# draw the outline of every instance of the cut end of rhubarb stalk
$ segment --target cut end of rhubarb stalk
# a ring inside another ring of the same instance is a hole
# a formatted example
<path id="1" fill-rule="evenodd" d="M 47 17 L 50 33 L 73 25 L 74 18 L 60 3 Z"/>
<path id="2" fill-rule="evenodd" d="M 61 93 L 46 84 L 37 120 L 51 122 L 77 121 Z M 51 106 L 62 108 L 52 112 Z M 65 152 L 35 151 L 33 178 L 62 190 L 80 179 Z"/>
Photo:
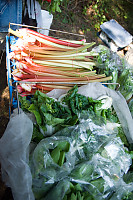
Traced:
<path id="1" fill-rule="evenodd" d="M 23 38 L 23 37 L 19 31 L 17 30 L 15 31 L 10 28 L 8 30 L 9 33 L 15 35 L 16 37 Z"/>

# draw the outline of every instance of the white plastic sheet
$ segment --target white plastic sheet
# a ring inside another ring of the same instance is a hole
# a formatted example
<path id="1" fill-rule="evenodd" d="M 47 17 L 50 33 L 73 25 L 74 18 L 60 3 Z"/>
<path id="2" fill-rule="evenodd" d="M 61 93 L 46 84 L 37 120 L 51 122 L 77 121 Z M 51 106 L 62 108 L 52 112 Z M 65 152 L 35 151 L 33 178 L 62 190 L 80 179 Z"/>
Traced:
<path id="1" fill-rule="evenodd" d="M 2 177 L 7 186 L 11 187 L 14 199 L 15 200 L 34 200 L 34 197 L 31 186 L 32 184 L 32 178 L 29 166 L 28 165 L 28 156 L 27 158 L 29 144 L 31 140 L 33 129 L 33 125 L 31 121 L 27 116 L 27 115 L 22 112 L 21 114 L 11 117 L 4 134 L 2 138 L 0 140 L 0 159 L 2 171 Z"/>

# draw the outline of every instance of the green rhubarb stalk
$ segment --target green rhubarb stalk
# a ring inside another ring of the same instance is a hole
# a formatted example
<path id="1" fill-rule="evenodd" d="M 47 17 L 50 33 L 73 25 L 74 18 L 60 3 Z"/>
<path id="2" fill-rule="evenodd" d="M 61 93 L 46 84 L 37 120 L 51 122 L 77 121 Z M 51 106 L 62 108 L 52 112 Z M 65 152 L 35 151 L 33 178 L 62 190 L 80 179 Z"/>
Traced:
<path id="1" fill-rule="evenodd" d="M 113 80 L 112 79 L 111 75 L 110 77 L 100 78 L 92 80 L 87 81 L 91 83 L 94 82 L 104 82 L 109 80 Z"/>
<path id="2" fill-rule="evenodd" d="M 94 45 L 95 44 L 94 42 L 87 44 L 86 44 L 83 46 L 77 48 L 73 48 L 73 50 L 64 52 L 59 52 L 55 55 L 60 57 L 61 55 L 62 57 L 65 56 L 70 55 L 68 56 L 72 55 L 77 56 L 77 55 L 80 51 L 82 56 L 84 55 L 82 55 L 83 52 L 84 54 L 86 56 L 90 56 L 91 55 L 95 56 L 98 54 L 96 53 L 88 52 L 84 52 L 82 51 L 85 51 L 86 50 L 87 51 L 87 49 Z M 55 45 L 57 45 L 56 43 Z M 64 48 L 66 48 L 65 46 Z"/>
<path id="3" fill-rule="evenodd" d="M 94 62 L 79 62 L 71 60 L 68 60 L 63 63 L 63 61 L 57 62 L 54 61 L 54 62 L 50 60 L 45 61 L 35 60 L 36 59 L 32 60 L 36 63 L 37 63 L 41 65 L 49 66 L 66 67 L 82 68 L 86 68 L 87 69 L 92 70 L 92 67 L 96 65 L 95 64 Z"/>
<path id="4" fill-rule="evenodd" d="M 45 84 L 41 84 L 42 86 L 56 89 L 71 89 L 71 87 L 69 86 L 65 86 L 67 85 L 63 86 L 65 85 L 58 85 L 52 84 L 54 85 Z"/>
<path id="5" fill-rule="evenodd" d="M 76 68 L 82 68 L 82 67 L 74 65 L 72 65 L 71 61 L 70 63 L 68 59 L 68 63 L 61 63 L 57 62 L 59 63 L 55 62 L 57 63 L 50 61 L 52 60 L 43 61 L 45 60 L 41 61 L 43 60 L 39 60 L 33 59 L 34 62 L 38 64 L 47 66 L 58 67 L 62 67 L 62 68 L 66 67 L 73 68 L 71 67 Z"/>
<path id="6" fill-rule="evenodd" d="M 64 58 L 69 59 L 67 58 L 75 60 L 77 59 L 80 60 L 84 60 L 88 58 L 86 57 L 91 55 L 91 53 L 89 52 L 80 52 L 82 53 L 76 52 L 72 53 L 70 52 L 66 52 L 60 53 L 62 52 L 55 54 L 57 53 L 52 54 L 48 54 L 50 55 L 44 53 L 44 54 L 37 52 L 33 51 L 29 51 L 31 56 L 32 56 L 45 59 L 50 59 L 48 60 L 53 59 L 53 60 L 56 59 L 54 60 L 61 59 L 66 59 Z M 27 51 L 24 52 L 27 53 Z"/>
<path id="7" fill-rule="evenodd" d="M 92 55 L 92 53 L 90 52 L 77 52 L 71 53 L 70 51 L 68 52 L 64 52 L 59 55 L 56 56 L 65 57 L 72 57 L 85 56 L 83 57 L 88 56 Z M 96 56 L 98 54 L 93 54 L 93 56 Z"/>
<path id="8" fill-rule="evenodd" d="M 78 65 L 76 66 L 83 65 L 88 65 L 88 64 L 92 66 L 95 66 L 95 62 L 91 61 L 76 61 L 69 59 L 71 60 L 64 60 L 58 59 L 60 60 L 49 60 L 51 61 L 48 60 L 44 62 L 52 62 L 56 63 L 54 62 L 59 63 L 73 64 Z"/>
<path id="9" fill-rule="evenodd" d="M 64 71 L 73 72 L 71 71 L 76 72 L 84 72 L 85 70 L 86 69 L 78 68 L 78 69 L 71 67 L 61 67 L 63 68 L 56 66 L 49 66 L 50 68 Z"/>
<path id="10" fill-rule="evenodd" d="M 96 71 L 90 71 L 88 72 L 72 72 L 73 74 L 74 75 L 78 77 L 83 77 L 87 76 L 88 77 L 95 76 L 96 75 Z M 102 76 L 102 77 L 106 77 L 104 76 L 106 75 Z M 101 75 L 100 76 L 101 78 Z"/>

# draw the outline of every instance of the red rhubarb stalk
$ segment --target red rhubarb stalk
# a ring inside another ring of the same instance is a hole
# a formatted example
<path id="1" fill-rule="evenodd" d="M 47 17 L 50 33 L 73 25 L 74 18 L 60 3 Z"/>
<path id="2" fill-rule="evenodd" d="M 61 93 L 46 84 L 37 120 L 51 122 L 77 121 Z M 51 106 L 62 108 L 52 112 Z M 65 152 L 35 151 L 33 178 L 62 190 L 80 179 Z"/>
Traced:
<path id="1" fill-rule="evenodd" d="M 62 40 L 56 39 L 52 37 L 44 35 L 35 31 L 34 31 L 30 29 L 24 28 L 22 29 L 26 29 L 26 31 L 27 33 L 41 38 L 49 41 L 54 43 L 66 46 L 78 48 L 77 47 L 83 46 L 81 44 L 77 44 L 69 42 L 64 41 Z M 21 28 L 20 31 L 21 33 Z"/>

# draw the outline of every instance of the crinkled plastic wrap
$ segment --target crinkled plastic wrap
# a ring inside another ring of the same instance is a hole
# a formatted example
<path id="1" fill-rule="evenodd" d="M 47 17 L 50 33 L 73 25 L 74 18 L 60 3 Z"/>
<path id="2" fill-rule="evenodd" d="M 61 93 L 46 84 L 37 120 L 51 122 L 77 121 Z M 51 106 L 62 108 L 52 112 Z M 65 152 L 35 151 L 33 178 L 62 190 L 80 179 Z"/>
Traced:
<path id="1" fill-rule="evenodd" d="M 108 47 L 101 45 L 95 47 L 91 50 L 96 52 L 99 53 L 100 57 L 98 58 L 101 59 L 101 63 L 99 63 L 100 65 L 98 66 L 105 69 L 107 67 L 112 70 L 113 70 L 117 67 L 118 70 L 121 69 L 122 65 L 123 67 L 123 61 L 119 56 L 119 55 L 114 52 L 111 51 Z M 125 59 L 125 62 L 127 65 L 126 61 Z"/>
<path id="2" fill-rule="evenodd" d="M 59 200 L 63 199 L 68 192 L 69 188 L 69 182 L 75 184 L 79 184 L 82 189 L 81 191 L 82 195 L 87 191 L 90 196 L 97 200 L 102 199 L 106 199 L 107 197 L 115 194 L 116 199 L 120 200 L 123 194 L 118 192 L 120 186 L 122 190 L 121 180 L 122 181 L 123 173 L 127 173 L 131 164 L 131 159 L 129 154 L 125 153 L 125 150 L 123 144 L 120 139 L 116 137 L 116 130 L 108 129 L 106 125 L 100 126 L 94 123 L 91 118 L 91 115 L 89 115 L 88 119 L 83 119 L 83 115 L 79 124 L 71 127 L 66 128 L 58 132 L 53 136 L 43 140 L 38 144 L 33 152 L 30 165 L 33 177 L 33 189 L 36 199 L 52 200 L 56 199 Z M 49 152 L 54 149 L 62 142 L 67 142 L 71 145 L 68 152 L 66 152 L 64 162 L 62 166 L 60 166 L 56 163 L 54 161 Z M 44 190 L 40 191 L 38 186 L 41 180 L 43 184 Z M 126 185 L 126 182 L 125 185 L 128 189 L 128 191 L 131 191 L 133 185 Z M 66 178 L 66 183 L 64 182 Z"/>
<path id="3" fill-rule="evenodd" d="M 99 53 L 97 65 L 99 72 L 104 73 L 108 76 L 112 76 L 111 84 L 112 83 L 119 83 L 120 85 L 119 90 L 121 93 L 125 98 L 127 100 L 131 98 L 133 93 L 133 70 L 132 66 L 130 66 L 126 60 L 127 59 L 122 58 L 117 54 L 113 52 L 108 48 L 106 46 L 100 45 L 95 47 L 94 47 L 92 51 Z M 114 89 L 118 86 L 116 85 L 109 85 L 108 87 L 112 89 Z"/>
<path id="4" fill-rule="evenodd" d="M 87 83 L 89 84 L 80 87 L 78 91 L 83 95 L 84 95 L 87 97 L 91 97 L 95 99 L 103 95 L 106 95 L 112 98 L 112 102 L 113 106 L 121 124 L 125 134 L 127 138 L 129 143 L 133 143 L 133 119 L 127 103 L 125 99 L 122 94 L 118 91 L 113 90 L 109 88 L 105 87 L 100 83 Z"/>
<path id="5" fill-rule="evenodd" d="M 76 164 L 82 161 L 82 160 L 86 160 L 90 159 L 93 155 L 100 147 L 102 145 L 108 141 L 109 137 L 113 137 L 113 132 L 111 136 L 111 132 L 104 127 L 103 128 L 99 126 L 94 124 L 91 120 L 84 120 L 78 125 L 77 125 L 63 129 L 63 130 L 58 132 L 52 137 L 46 138 L 39 143 L 36 147 L 32 154 L 32 156 L 30 164 L 31 170 L 33 177 L 33 189 L 36 198 L 44 195 L 49 189 L 49 187 L 51 188 L 53 184 L 68 176 L 74 168 Z M 63 165 L 61 167 L 54 162 L 50 154 L 50 151 L 54 149 L 60 144 L 63 142 L 68 142 L 66 143 L 70 144 L 69 150 L 65 155 L 65 161 Z M 44 190 L 41 189 L 43 186 Z M 45 181 L 45 186 L 44 184 Z"/>

